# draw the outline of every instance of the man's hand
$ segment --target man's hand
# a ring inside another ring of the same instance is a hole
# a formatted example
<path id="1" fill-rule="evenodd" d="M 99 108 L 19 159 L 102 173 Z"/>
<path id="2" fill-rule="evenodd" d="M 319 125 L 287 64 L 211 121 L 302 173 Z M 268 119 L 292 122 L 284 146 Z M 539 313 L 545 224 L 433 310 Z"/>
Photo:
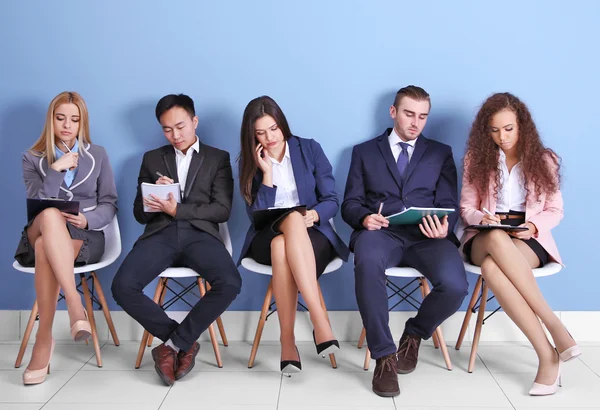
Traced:
<path id="1" fill-rule="evenodd" d="M 152 194 L 150 196 L 143 199 L 145 206 L 149 207 L 152 211 L 159 212 L 163 212 L 173 217 L 175 217 L 177 209 L 177 202 L 174 197 L 172 193 L 169 193 L 169 200 L 163 200 Z"/>
<path id="2" fill-rule="evenodd" d="M 369 214 L 363 221 L 363 226 L 368 230 L 379 230 L 382 228 L 387 228 L 389 225 L 389 221 L 383 215 L 379 214 Z"/>
<path id="3" fill-rule="evenodd" d="M 447 237 L 449 224 L 448 223 L 448 216 L 443 216 L 441 223 L 436 214 L 432 217 L 428 215 L 423 218 L 423 222 L 419 226 L 420 230 L 426 237 L 434 239 L 439 239 Z"/>

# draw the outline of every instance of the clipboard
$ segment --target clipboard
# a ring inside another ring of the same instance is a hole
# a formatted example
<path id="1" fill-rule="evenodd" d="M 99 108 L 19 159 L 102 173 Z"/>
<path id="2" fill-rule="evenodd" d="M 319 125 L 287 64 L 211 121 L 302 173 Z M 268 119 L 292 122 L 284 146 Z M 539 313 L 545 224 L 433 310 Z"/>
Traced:
<path id="1" fill-rule="evenodd" d="M 525 231 L 529 229 L 526 227 L 496 224 L 492 224 L 488 225 L 486 224 L 484 225 L 471 225 L 466 227 L 465 230 L 473 230 L 484 231 L 496 229 L 501 229 L 501 230 L 514 232 L 519 231 Z"/>
<path id="2" fill-rule="evenodd" d="M 175 200 L 179 203 L 181 203 L 181 191 L 179 183 L 169 184 L 152 184 L 144 182 L 141 185 L 142 196 L 145 198 L 150 196 L 151 194 L 161 199 L 166 200 L 169 198 L 169 194 L 172 193 Z M 144 212 L 151 213 L 160 211 L 152 210 L 145 205 L 143 206 Z"/>
<path id="3" fill-rule="evenodd" d="M 45 198 L 41 199 L 35 198 L 27 198 L 26 202 L 27 210 L 27 220 L 32 221 L 39 213 L 48 208 L 57 208 L 59 211 L 75 215 L 78 215 L 79 211 L 79 201 L 69 201 L 57 198 Z"/>
<path id="4" fill-rule="evenodd" d="M 279 219 L 292 211 L 297 211 L 304 215 L 305 215 L 307 210 L 305 205 L 300 205 L 292 207 L 271 207 L 273 208 L 255 210 L 252 212 L 253 226 L 255 230 L 259 231 L 266 227 L 266 226 L 271 225 Z"/>

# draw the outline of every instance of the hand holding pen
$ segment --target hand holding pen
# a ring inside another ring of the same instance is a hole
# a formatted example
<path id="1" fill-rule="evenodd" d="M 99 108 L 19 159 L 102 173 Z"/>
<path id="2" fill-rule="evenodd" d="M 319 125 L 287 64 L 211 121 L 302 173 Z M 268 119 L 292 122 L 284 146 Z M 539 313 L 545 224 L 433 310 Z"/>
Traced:
<path id="1" fill-rule="evenodd" d="M 174 180 L 164 175 L 157 171 L 156 173 L 159 177 L 155 183 L 159 185 L 164 185 L 173 184 L 174 182 Z"/>
<path id="2" fill-rule="evenodd" d="M 381 228 L 385 228 L 389 226 L 389 220 L 384 217 L 381 212 L 383 208 L 384 202 L 380 202 L 379 210 L 377 214 L 371 214 L 364 218 L 362 225 L 368 230 L 380 230 Z"/>
<path id="3" fill-rule="evenodd" d="M 52 163 L 51 168 L 55 170 L 60 172 L 68 170 L 74 170 L 78 165 L 78 152 L 73 153 L 64 141 L 61 141 L 64 146 L 68 152 L 59 159 Z"/>
<path id="4" fill-rule="evenodd" d="M 496 215 L 493 214 L 488 210 L 484 207 L 482 209 L 485 214 L 480 223 L 480 224 L 485 225 L 497 225 L 501 223 L 501 222 L 500 218 Z"/>

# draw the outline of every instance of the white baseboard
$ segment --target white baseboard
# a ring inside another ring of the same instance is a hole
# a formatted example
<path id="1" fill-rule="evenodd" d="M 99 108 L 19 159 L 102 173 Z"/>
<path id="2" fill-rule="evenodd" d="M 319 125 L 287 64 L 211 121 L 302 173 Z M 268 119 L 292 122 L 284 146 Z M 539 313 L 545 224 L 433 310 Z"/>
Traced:
<path id="1" fill-rule="evenodd" d="M 577 312 L 569 311 L 567 312 L 556 312 L 576 340 L 582 342 L 600 342 L 600 311 Z M 228 340 L 233 341 L 253 341 L 259 317 L 259 311 L 228 311 L 223 314 L 222 319 Z M 481 336 L 481 342 L 526 342 L 524 336 L 504 312 L 498 312 L 484 324 Z M 357 341 L 362 328 L 361 318 L 357 311 L 331 311 L 329 314 L 335 335 L 341 341 Z M 16 341 L 22 339 L 31 311 L 0 311 L 0 341 Z M 143 328 L 123 311 L 116 311 L 111 313 L 119 339 L 123 341 L 136 341 L 142 338 Z M 465 311 L 458 311 L 441 326 L 446 342 L 456 341 L 465 315 Z M 312 341 L 312 327 L 306 312 L 298 312 L 296 323 L 296 340 L 301 341 Z M 54 323 L 54 337 L 58 340 L 70 340 L 68 313 L 64 311 L 57 311 Z M 399 339 L 407 319 L 414 316 L 414 312 L 390 312 L 390 327 L 395 340 Z M 266 322 L 261 340 L 268 341 L 279 341 L 279 326 L 276 312 Z M 101 311 L 94 311 L 100 340 L 109 340 L 108 327 Z M 464 340 L 471 341 L 475 325 L 476 315 L 472 315 L 468 330 Z M 188 313 L 174 310 L 168 314 L 179 322 Z M 208 340 L 208 331 L 201 336 L 201 340 Z M 32 333 L 35 334 L 37 322 Z"/>

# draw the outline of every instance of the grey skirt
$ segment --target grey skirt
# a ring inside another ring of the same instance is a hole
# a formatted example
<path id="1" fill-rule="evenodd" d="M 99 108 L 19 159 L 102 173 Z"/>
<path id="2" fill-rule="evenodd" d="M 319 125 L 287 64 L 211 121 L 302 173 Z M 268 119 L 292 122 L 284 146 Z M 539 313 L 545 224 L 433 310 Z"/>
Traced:
<path id="1" fill-rule="evenodd" d="M 82 240 L 83 244 L 74 262 L 75 266 L 81 266 L 98 262 L 104 253 L 105 247 L 105 243 L 104 232 L 82 229 L 76 227 L 69 223 L 66 224 L 72 240 Z M 23 267 L 35 267 L 35 252 L 34 247 L 29 242 L 27 232 L 28 224 L 23 231 L 16 251 L 14 257 Z"/>

